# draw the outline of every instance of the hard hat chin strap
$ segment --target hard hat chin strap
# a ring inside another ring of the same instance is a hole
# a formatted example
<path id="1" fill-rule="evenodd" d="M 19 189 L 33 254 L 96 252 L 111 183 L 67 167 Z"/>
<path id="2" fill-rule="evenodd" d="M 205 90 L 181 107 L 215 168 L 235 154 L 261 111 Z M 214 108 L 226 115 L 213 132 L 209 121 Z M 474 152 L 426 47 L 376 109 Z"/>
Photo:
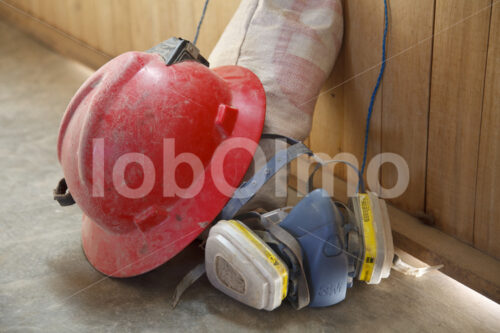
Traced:
<path id="1" fill-rule="evenodd" d="M 269 180 L 282 168 L 300 156 L 306 154 L 313 157 L 312 151 L 301 142 L 295 140 L 284 136 L 273 134 L 265 134 L 261 137 L 264 138 L 282 139 L 292 144 L 289 148 L 277 152 L 266 164 L 266 165 L 257 171 L 252 178 L 245 182 L 234 192 L 233 196 L 223 209 L 217 219 L 222 219 L 227 220 L 233 218 L 236 214 L 262 187 Z"/>
<path id="2" fill-rule="evenodd" d="M 53 191 L 53 198 L 62 206 L 67 206 L 75 204 L 75 202 L 71 194 L 68 189 L 65 178 L 62 178 L 59 182 L 57 186 Z"/>

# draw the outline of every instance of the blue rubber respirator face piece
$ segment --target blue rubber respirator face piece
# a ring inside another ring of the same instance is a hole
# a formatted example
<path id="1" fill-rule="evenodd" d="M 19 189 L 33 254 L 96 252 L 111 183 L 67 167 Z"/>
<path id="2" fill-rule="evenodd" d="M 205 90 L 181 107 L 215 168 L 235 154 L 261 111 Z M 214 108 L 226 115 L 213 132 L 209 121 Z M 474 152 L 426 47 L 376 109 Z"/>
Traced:
<path id="1" fill-rule="evenodd" d="M 326 191 L 318 189 L 308 195 L 293 208 L 279 226 L 291 234 L 298 242 L 302 250 L 304 265 L 309 286 L 310 298 L 309 306 L 314 307 L 332 305 L 342 301 L 345 297 L 348 284 L 349 266 L 347 253 L 344 249 L 344 241 L 342 233 L 343 218 L 338 207 L 333 204 Z"/>

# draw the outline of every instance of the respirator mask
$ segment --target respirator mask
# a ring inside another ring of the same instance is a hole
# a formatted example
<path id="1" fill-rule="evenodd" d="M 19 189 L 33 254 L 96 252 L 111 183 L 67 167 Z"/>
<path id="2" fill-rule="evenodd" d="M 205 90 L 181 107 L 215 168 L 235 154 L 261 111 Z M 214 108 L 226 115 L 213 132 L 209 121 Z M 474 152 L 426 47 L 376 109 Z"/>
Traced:
<path id="1" fill-rule="evenodd" d="M 253 212 L 238 216 L 234 219 L 220 221 L 211 228 L 205 247 L 205 267 L 208 278 L 213 286 L 234 299 L 257 309 L 273 310 L 286 299 L 297 309 L 305 307 L 321 307 L 333 305 L 345 299 L 347 288 L 352 287 L 354 278 L 370 284 L 376 284 L 389 275 L 394 255 L 390 226 L 385 202 L 372 193 L 360 194 L 351 198 L 348 205 L 332 201 L 325 190 L 318 189 L 311 192 L 294 207 L 275 210 L 264 214 Z"/>

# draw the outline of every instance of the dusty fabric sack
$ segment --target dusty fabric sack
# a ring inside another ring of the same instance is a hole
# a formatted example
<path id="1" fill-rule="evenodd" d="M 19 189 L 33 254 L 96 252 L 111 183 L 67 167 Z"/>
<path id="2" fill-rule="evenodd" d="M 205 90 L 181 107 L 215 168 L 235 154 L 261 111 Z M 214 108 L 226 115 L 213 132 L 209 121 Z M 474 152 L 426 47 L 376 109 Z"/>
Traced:
<path id="1" fill-rule="evenodd" d="M 332 69 L 341 46 L 343 31 L 342 9 L 340 0 L 243 0 L 208 59 L 212 67 L 227 65 L 239 65 L 250 69 L 260 78 L 266 92 L 267 102 L 267 110 L 264 128 L 264 133 L 273 133 L 285 135 L 303 141 L 309 134 L 317 95 Z M 257 196 L 247 205 L 246 210 L 258 207 L 269 209 L 284 205 L 286 200 L 287 170 L 283 170 L 261 190 Z M 269 159 L 277 149 L 285 148 L 285 143 L 275 143 L 270 140 L 262 140 L 260 144 Z M 256 161 L 254 168 L 247 173 L 247 178 L 253 174 L 254 170 L 260 168 L 266 161 Z"/>

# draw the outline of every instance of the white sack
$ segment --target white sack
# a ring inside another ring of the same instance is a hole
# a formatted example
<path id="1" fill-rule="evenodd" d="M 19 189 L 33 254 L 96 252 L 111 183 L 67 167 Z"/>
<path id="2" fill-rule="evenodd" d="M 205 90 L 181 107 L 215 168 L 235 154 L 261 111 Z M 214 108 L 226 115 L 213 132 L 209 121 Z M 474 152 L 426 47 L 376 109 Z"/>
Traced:
<path id="1" fill-rule="evenodd" d="M 332 69 L 341 46 L 343 31 L 342 9 L 340 0 L 242 0 L 240 5 L 208 59 L 212 68 L 227 65 L 241 65 L 251 70 L 260 78 L 266 92 L 267 106 L 264 133 L 273 133 L 285 135 L 302 141 L 309 135 L 314 107 L 320 90 Z M 273 183 L 265 187 L 254 200 L 251 208 L 258 207 L 269 209 L 279 206 L 283 206 L 286 199 L 286 170 L 276 176 L 277 194 Z M 275 153 L 275 143 L 264 140 L 260 142 L 268 158 Z M 257 161 L 256 168 L 260 167 L 265 161 Z M 254 170 L 249 170 L 248 177 Z M 275 198 L 282 197 L 280 201 Z"/>

